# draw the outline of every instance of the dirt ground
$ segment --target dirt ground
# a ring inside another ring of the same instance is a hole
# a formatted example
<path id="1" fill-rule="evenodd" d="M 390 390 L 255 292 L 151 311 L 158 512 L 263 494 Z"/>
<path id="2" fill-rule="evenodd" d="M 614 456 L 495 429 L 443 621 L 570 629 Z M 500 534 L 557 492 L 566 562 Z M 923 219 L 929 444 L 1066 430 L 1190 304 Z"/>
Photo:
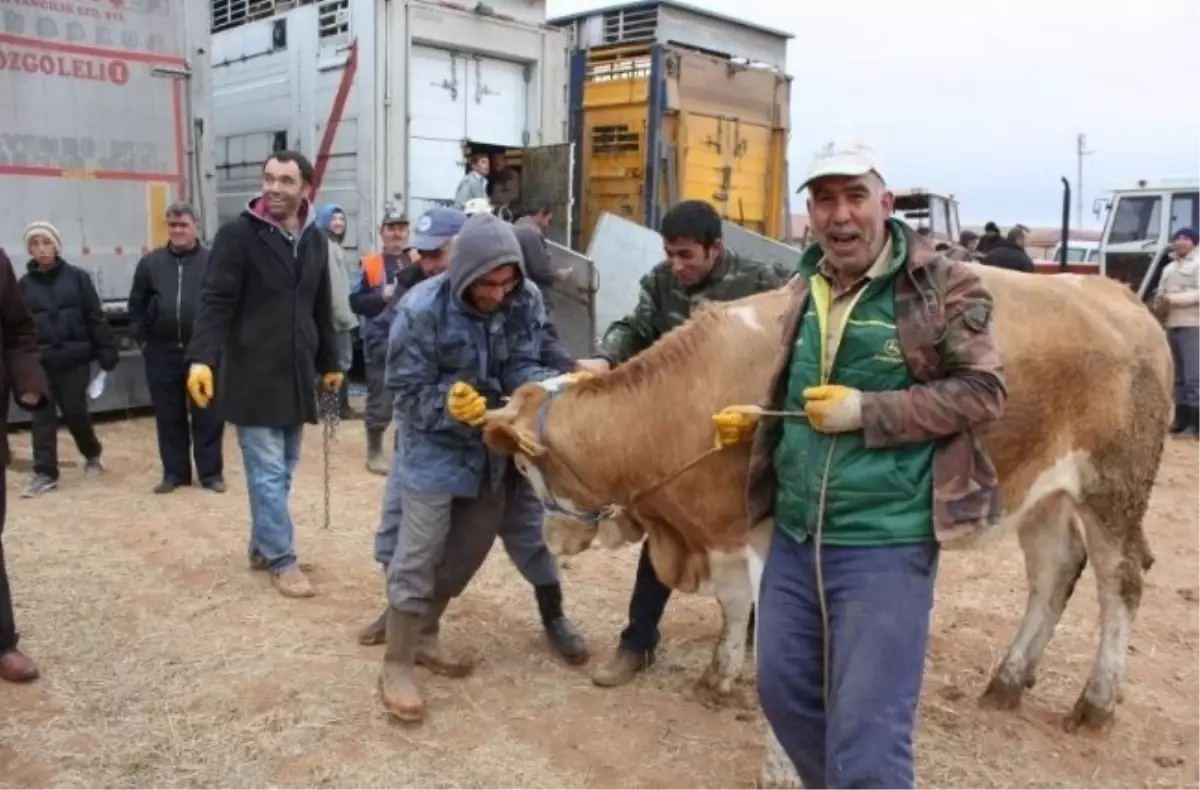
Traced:
<path id="1" fill-rule="evenodd" d="M 95 786 L 749 787 L 761 753 L 762 725 L 756 709 L 705 709 L 690 692 L 708 658 L 720 620 L 713 600 L 677 595 L 664 621 L 664 647 L 653 671 L 629 687 L 605 691 L 592 685 L 586 670 L 567 667 L 551 658 L 540 632 L 532 594 L 498 546 L 474 585 L 450 610 L 445 635 L 483 658 L 473 678 L 457 681 L 423 676 L 432 705 L 426 725 L 410 730 L 385 720 L 374 687 L 382 649 L 357 646 L 354 630 L 381 607 L 381 578 L 370 555 L 383 481 L 362 469 L 362 423 L 344 425 L 334 449 L 334 526 L 322 531 L 320 432 L 309 428 L 293 501 L 301 561 L 310 565 L 319 598 L 286 601 L 246 565 L 247 503 L 236 444 L 227 433 L 228 493 L 221 497 L 195 488 L 164 497 L 150 494 L 158 475 L 153 423 L 142 418 L 100 425 L 108 475 L 85 482 L 80 462 L 64 470 L 60 490 L 35 501 L 17 498 L 25 474 L 9 469 L 6 547 L 23 647 L 42 664 L 43 679 L 25 688 L 0 683 L 0 787 Z M 1096 649 L 1094 583 L 1087 571 L 1042 664 L 1038 683 L 1015 714 L 980 710 L 975 701 L 1017 627 L 1025 596 L 1024 568 L 1014 537 L 987 554 L 944 556 L 917 743 L 919 785 L 945 787 L 1194 787 L 1198 785 L 1198 445 L 1170 442 L 1146 531 L 1157 556 L 1135 629 L 1123 699 L 1109 735 L 1066 735 L 1059 724 L 1081 689 Z M 637 550 L 597 550 L 573 558 L 565 571 L 568 610 L 588 637 L 595 656 L 610 651 L 624 619 Z M 15 457 L 30 458 L 28 434 L 11 436 Z M 66 433 L 59 437 L 64 459 L 75 455 Z"/>

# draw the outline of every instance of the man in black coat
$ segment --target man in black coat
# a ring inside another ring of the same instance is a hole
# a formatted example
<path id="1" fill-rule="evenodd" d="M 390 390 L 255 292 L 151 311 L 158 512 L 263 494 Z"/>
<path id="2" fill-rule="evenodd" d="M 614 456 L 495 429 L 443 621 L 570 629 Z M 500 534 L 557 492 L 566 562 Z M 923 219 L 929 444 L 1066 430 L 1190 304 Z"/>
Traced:
<path id="1" fill-rule="evenodd" d="M 1025 250 L 1028 233 L 1028 228 L 1019 224 L 1012 227 L 1003 239 L 998 240 L 989 250 L 982 260 L 982 264 L 1018 271 L 1030 273 L 1034 272 L 1035 266 L 1032 259 Z"/>
<path id="2" fill-rule="evenodd" d="M 164 474 L 153 492 L 164 495 L 192 483 L 192 461 L 189 455 L 194 454 L 197 476 L 203 488 L 218 493 L 224 492 L 222 443 L 224 422 L 215 408 L 190 408 L 186 387 L 187 369 L 183 355 L 191 335 L 210 252 L 197 239 L 197 214 L 191 205 L 181 201 L 167 208 L 168 244 L 145 255 L 137 265 L 128 302 L 128 313 L 133 337 L 141 344 L 147 381 L 155 413 L 158 444 Z"/>
<path id="3" fill-rule="evenodd" d="M 343 380 L 332 318 L 327 239 L 316 224 L 316 213 L 310 201 L 314 168 L 304 156 L 291 150 L 273 153 L 262 169 L 262 193 L 251 200 L 241 215 L 223 225 L 214 239 L 199 309 L 185 357 L 190 366 L 186 386 L 195 404 L 205 409 L 215 396 L 224 418 L 236 428 L 246 473 L 252 523 L 249 550 L 251 568 L 269 570 L 276 588 L 286 597 L 311 597 L 315 591 L 300 569 L 293 546 L 293 527 L 288 503 L 294 470 L 300 456 L 304 423 L 318 423 L 318 373 L 323 387 L 336 392 Z"/>
<path id="4" fill-rule="evenodd" d="M 48 221 L 30 223 L 23 235 L 31 258 L 18 284 L 36 324 L 41 361 L 50 383 L 49 404 L 33 415 L 31 430 L 35 473 L 21 496 L 32 497 L 57 489 L 59 474 L 57 442 L 59 409 L 78 450 L 85 460 L 85 475 L 102 474 L 101 447 L 92 423 L 88 395 L 91 361 L 97 361 L 104 372 L 111 372 L 119 363 L 119 350 L 103 311 L 99 297 L 89 273 L 64 261 L 59 233 Z"/>
<path id="5" fill-rule="evenodd" d="M 7 437 L 7 421 L 10 393 L 25 410 L 35 413 L 46 406 L 51 387 L 40 363 L 38 339 L 35 324 L 20 291 L 7 255 L 0 248 L 0 537 L 4 530 L 7 504 L 6 471 L 10 458 Z M 39 674 L 37 664 L 20 650 L 10 588 L 6 570 L 3 544 L 0 540 L 0 679 L 10 682 L 28 682 L 36 679 Z"/>

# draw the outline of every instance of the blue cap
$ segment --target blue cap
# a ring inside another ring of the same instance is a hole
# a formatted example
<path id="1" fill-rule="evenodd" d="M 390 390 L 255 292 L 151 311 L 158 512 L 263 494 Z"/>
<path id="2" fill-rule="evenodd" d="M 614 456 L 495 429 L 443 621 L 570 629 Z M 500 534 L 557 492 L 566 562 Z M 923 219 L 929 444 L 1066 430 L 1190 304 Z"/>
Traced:
<path id="1" fill-rule="evenodd" d="M 439 250 L 451 239 L 458 234 L 467 218 L 462 211 L 450 208 L 437 207 L 426 211 L 417 222 L 409 242 L 409 247 L 418 250 Z"/>

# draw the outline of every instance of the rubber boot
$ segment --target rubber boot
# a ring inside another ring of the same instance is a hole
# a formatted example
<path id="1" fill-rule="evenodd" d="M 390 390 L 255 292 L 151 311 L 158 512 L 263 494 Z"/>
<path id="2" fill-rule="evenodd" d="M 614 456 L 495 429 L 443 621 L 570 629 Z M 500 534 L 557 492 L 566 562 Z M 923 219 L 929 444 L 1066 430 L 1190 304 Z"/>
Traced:
<path id="1" fill-rule="evenodd" d="M 352 408 L 349 399 L 349 383 L 348 378 L 344 378 L 342 385 L 339 389 L 339 418 L 343 421 L 359 420 L 363 417 L 362 413 Z"/>
<path id="2" fill-rule="evenodd" d="M 424 719 L 425 703 L 413 672 L 420 636 L 421 616 L 388 607 L 386 622 L 386 643 L 383 666 L 379 678 L 379 689 L 383 706 L 388 715 L 405 722 L 416 723 Z"/>
<path id="3" fill-rule="evenodd" d="M 571 664 L 581 664 L 587 661 L 588 655 L 586 643 L 583 637 L 564 614 L 562 606 L 563 598 L 561 584 L 535 586 L 535 593 L 539 611 L 545 631 L 553 648 Z"/>
<path id="4" fill-rule="evenodd" d="M 387 476 L 389 469 L 382 449 L 383 429 L 367 429 L 367 458 L 366 467 L 369 472 L 382 476 Z"/>
<path id="5" fill-rule="evenodd" d="M 385 608 L 377 618 L 362 628 L 358 633 L 357 640 L 360 645 L 367 646 L 372 646 L 383 644 L 386 640 L 386 628 L 387 614 L 388 610 Z"/>
<path id="6" fill-rule="evenodd" d="M 421 627 L 421 636 L 416 659 L 416 663 L 439 675 L 450 678 L 465 678 L 474 670 L 474 663 L 471 659 L 449 653 L 442 648 L 439 638 L 440 630 L 440 620 L 449 603 L 449 599 L 436 598 L 430 603 Z"/>
<path id="7" fill-rule="evenodd" d="M 1188 413 L 1186 426 L 1182 433 L 1183 437 L 1194 438 L 1200 437 L 1200 407 L 1192 406 L 1187 408 Z"/>
<path id="8" fill-rule="evenodd" d="M 1190 411 L 1189 407 L 1181 405 L 1176 405 L 1174 419 L 1170 427 L 1169 432 L 1174 435 L 1180 434 L 1187 430 L 1190 420 Z"/>

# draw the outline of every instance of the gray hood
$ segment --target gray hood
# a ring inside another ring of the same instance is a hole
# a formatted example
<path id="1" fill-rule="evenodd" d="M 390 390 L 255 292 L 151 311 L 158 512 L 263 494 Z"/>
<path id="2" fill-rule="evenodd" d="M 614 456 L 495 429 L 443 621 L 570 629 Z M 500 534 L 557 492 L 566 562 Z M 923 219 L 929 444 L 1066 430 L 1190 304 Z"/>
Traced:
<path id="1" fill-rule="evenodd" d="M 478 214 L 468 218 L 455 238 L 447 273 L 454 295 L 462 301 L 467 288 L 479 278 L 506 264 L 516 264 L 521 274 L 525 275 L 521 248 L 511 226 L 502 220 L 490 214 Z"/>

